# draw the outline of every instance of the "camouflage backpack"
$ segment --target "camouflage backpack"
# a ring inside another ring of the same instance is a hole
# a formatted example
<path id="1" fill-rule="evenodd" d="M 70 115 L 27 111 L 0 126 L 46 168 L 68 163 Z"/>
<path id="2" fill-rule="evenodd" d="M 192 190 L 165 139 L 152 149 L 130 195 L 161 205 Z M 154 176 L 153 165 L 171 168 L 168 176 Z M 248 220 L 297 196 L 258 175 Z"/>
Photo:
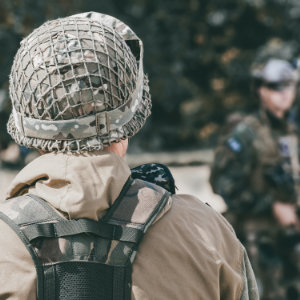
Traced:
<path id="1" fill-rule="evenodd" d="M 94 300 L 98 299 L 113 300 L 125 300 L 131 298 L 131 269 L 140 243 L 147 230 L 168 202 L 170 193 L 160 186 L 138 179 L 134 179 L 130 177 L 113 205 L 99 221 L 95 221 L 88 219 L 77 219 L 67 220 L 60 215 L 42 199 L 32 194 L 28 194 L 7 200 L 0 203 L 0 219 L 4 220 L 18 235 L 30 253 L 35 265 L 37 276 L 37 300 L 47 300 L 66 299 L 70 300 L 81 299 Z"/>

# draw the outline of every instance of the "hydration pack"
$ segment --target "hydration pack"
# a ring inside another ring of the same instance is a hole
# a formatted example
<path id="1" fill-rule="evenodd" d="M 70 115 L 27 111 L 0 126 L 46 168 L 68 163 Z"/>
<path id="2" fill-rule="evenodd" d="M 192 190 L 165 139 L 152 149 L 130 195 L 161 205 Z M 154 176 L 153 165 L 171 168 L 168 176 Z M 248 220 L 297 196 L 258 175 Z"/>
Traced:
<path id="1" fill-rule="evenodd" d="M 138 179 L 134 179 L 130 177 L 115 202 L 103 217 L 98 221 L 87 219 L 66 219 L 42 199 L 32 194 L 28 194 L 7 200 L 0 203 L 0 218 L 6 222 L 18 235 L 30 253 L 35 265 L 37 276 L 37 300 L 97 300 L 101 299 L 108 300 L 126 300 L 131 298 L 131 279 L 132 265 L 139 246 L 147 230 L 166 205 L 171 194 L 160 186 Z"/>

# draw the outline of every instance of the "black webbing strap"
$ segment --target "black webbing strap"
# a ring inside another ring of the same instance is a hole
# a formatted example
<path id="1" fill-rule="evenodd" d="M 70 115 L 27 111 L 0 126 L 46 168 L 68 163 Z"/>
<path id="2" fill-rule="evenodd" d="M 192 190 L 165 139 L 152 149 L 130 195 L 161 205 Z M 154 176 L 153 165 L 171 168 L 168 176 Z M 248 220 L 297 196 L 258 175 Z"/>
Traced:
<path id="1" fill-rule="evenodd" d="M 130 265 L 119 267 L 117 266 L 113 267 L 113 283 L 112 281 L 113 287 L 113 295 L 112 300 L 130 300 L 131 298 L 131 265 L 129 264 Z"/>
<path id="2" fill-rule="evenodd" d="M 124 279 L 125 268 L 123 267 L 114 267 L 113 272 L 113 299 L 111 300 L 119 300 L 124 298 Z"/>
<path id="3" fill-rule="evenodd" d="M 55 281 L 55 267 L 54 265 L 50 265 L 46 267 L 45 266 L 44 275 L 44 296 L 43 300 L 51 300 L 55 299 L 55 292 L 56 288 Z"/>
<path id="4" fill-rule="evenodd" d="M 71 220 L 65 220 L 53 223 L 46 223 L 32 224 L 27 226 L 22 229 L 23 232 L 27 237 L 30 241 L 40 237 L 52 238 L 56 238 L 75 235 L 83 233 L 87 233 L 94 234 L 98 236 L 106 239 L 137 243 L 139 242 L 143 235 L 143 232 L 139 229 L 126 226 L 122 225 L 114 225 L 101 222 L 97 222 L 89 219 L 80 219 L 76 220 L 75 219 Z"/>

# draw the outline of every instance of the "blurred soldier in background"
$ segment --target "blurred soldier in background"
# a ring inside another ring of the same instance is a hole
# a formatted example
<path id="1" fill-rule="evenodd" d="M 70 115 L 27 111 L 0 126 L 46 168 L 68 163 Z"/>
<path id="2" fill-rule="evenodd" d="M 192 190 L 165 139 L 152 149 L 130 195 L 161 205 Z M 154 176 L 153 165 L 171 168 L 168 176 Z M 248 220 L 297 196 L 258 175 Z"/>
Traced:
<path id="1" fill-rule="evenodd" d="M 298 185 L 299 181 L 299 153 L 300 119 L 296 100 L 298 77 L 298 73 L 295 63 L 274 55 L 259 55 L 252 67 L 252 74 L 254 91 L 260 102 L 260 109 L 255 113 L 244 117 L 235 115 L 229 118 L 227 127 L 216 150 L 210 181 L 214 191 L 223 197 L 228 207 L 225 215 L 232 224 L 242 242 L 246 246 L 256 274 L 262 300 L 300 299 L 299 279 L 300 243 L 298 243 L 299 221 L 297 214 L 297 203 L 299 199 Z"/>

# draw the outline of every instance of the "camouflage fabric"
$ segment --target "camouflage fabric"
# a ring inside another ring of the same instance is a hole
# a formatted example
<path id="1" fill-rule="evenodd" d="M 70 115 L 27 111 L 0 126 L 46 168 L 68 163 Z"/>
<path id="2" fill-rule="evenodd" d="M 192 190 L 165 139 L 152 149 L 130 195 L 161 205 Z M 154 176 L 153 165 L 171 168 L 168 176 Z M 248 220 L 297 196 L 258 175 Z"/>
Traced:
<path id="1" fill-rule="evenodd" d="M 143 43 L 128 26 L 113 17 L 97 13 L 87 13 L 47 22 L 38 28 L 21 42 L 21 46 L 15 57 L 10 76 L 10 94 L 13 106 L 13 110 L 8 125 L 8 130 L 16 142 L 27 147 L 32 147 L 48 151 L 86 151 L 99 150 L 113 142 L 117 142 L 133 135 L 142 127 L 146 119 L 150 114 L 151 103 L 147 78 L 143 71 Z"/>
<path id="2" fill-rule="evenodd" d="M 174 179 L 168 167 L 162 164 L 155 163 L 152 163 L 148 164 L 144 164 L 131 169 L 131 174 L 132 178 L 137 179 L 141 179 L 145 181 L 153 183 L 164 188 L 173 194 L 177 193 L 176 192 L 176 188 Z"/>
<path id="3" fill-rule="evenodd" d="M 300 268 L 295 268 L 291 274 L 291 261 L 286 251 L 292 252 L 300 246 L 300 233 L 295 232 L 289 243 L 281 242 L 290 235 L 287 228 L 281 228 L 273 216 L 272 211 L 272 203 L 276 201 L 287 202 L 296 205 L 298 197 L 299 167 L 298 159 L 299 153 L 299 131 L 300 125 L 297 110 L 293 108 L 282 122 L 263 110 L 255 114 L 238 119 L 228 127 L 221 139 L 215 153 L 215 158 L 211 171 L 210 181 L 214 191 L 222 196 L 227 204 L 228 210 L 224 214 L 234 228 L 239 238 L 245 246 L 255 273 L 260 291 L 262 300 L 289 299 L 300 299 L 300 295 L 290 298 L 288 294 L 297 292 L 297 288 L 290 283 L 300 276 Z"/>

